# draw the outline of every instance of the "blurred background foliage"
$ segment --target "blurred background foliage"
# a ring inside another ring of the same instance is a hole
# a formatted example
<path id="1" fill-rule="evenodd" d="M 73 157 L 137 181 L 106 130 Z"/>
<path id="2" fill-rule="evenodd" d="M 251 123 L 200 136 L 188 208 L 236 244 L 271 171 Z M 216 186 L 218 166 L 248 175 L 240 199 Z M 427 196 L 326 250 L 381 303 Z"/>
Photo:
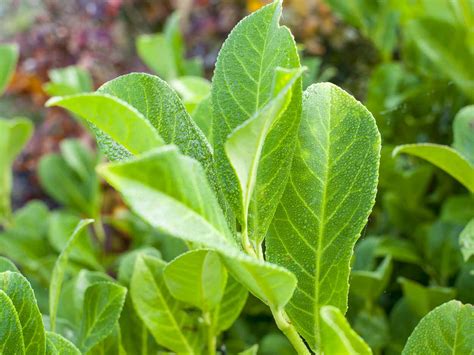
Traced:
<path id="1" fill-rule="evenodd" d="M 376 206 L 355 250 L 348 317 L 354 327 L 377 353 L 397 354 L 421 317 L 438 305 L 453 298 L 474 303 L 473 259 L 463 260 L 458 239 L 463 228 L 474 216 L 474 197 L 461 184 L 441 170 L 419 159 L 404 155 L 392 157 L 393 148 L 399 144 L 428 142 L 449 145 L 453 142 L 452 120 L 462 108 L 474 103 L 474 0 L 286 0 L 283 21 L 292 31 L 301 49 L 302 63 L 308 67 L 304 85 L 319 81 L 331 81 L 344 88 L 363 102 L 376 118 L 383 142 L 379 189 Z M 153 246 L 160 250 L 164 259 L 169 260 L 183 250 L 183 244 L 157 234 L 127 210 L 115 192 L 98 180 L 94 167 L 103 158 L 95 152 L 94 141 L 78 120 L 55 108 L 46 109 L 42 106 L 50 95 L 90 91 L 116 76 L 133 71 L 145 71 L 159 74 L 182 96 L 188 109 L 206 134 L 206 98 L 218 50 L 229 32 L 242 17 L 269 2 L 259 0 L 1 0 L 0 5 L 0 42 L 17 42 L 20 48 L 19 64 L 5 95 L 0 101 L 1 117 L 25 116 L 34 120 L 35 133 L 14 165 L 13 203 L 17 227 L 0 232 L 0 250 L 11 250 L 10 257 L 17 262 L 34 286 L 41 304 L 45 307 L 48 270 L 66 242 L 61 231 L 70 230 L 81 216 L 99 219 L 92 232 L 105 249 L 99 253 L 93 245 L 83 245 L 73 259 L 90 270 L 114 272 L 114 267 L 124 251 Z M 242 316 L 224 336 L 226 347 L 233 353 L 259 342 L 261 354 L 291 354 L 292 350 L 273 324 L 270 314 L 260 302 L 250 296 Z M 18 236 L 16 245 L 6 245 L 5 233 Z M 466 126 L 466 134 L 474 135 L 474 116 Z"/>

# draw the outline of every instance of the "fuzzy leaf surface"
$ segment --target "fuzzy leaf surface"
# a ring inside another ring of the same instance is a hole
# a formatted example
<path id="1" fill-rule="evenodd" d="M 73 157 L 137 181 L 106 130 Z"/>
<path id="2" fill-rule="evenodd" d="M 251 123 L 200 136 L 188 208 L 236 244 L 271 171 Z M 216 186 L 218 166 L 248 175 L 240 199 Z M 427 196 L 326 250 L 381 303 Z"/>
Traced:
<path id="1" fill-rule="evenodd" d="M 351 259 L 354 245 L 366 223 L 374 203 L 377 185 L 380 150 L 380 137 L 373 117 L 363 106 L 343 90 L 331 84 L 317 84 L 309 87 L 304 93 L 302 120 L 296 150 L 289 181 L 267 237 L 266 252 L 268 260 L 285 267 L 297 275 L 298 287 L 286 310 L 298 330 L 314 350 L 321 345 L 320 308 L 325 305 L 333 305 L 344 313 L 347 309 L 348 285 Z"/>
<path id="2" fill-rule="evenodd" d="M 402 353 L 403 355 L 414 354 L 470 354 L 474 348 L 474 307 L 470 304 L 463 305 L 461 302 L 452 300 L 436 308 L 429 313 L 422 319 L 408 339 Z"/>
<path id="3" fill-rule="evenodd" d="M 2 322 L 0 328 L 0 353 L 3 354 L 7 353 L 17 355 L 25 354 L 25 349 L 22 331 L 22 327 L 15 307 L 11 300 L 5 292 L 0 289 L 0 318 Z"/>
<path id="4" fill-rule="evenodd" d="M 242 220 L 243 210 L 239 180 L 225 152 L 225 144 L 228 136 L 238 127 L 252 117 L 272 99 L 275 69 L 279 67 L 290 69 L 300 68 L 299 58 L 294 40 L 288 28 L 279 25 L 282 8 L 282 1 L 275 1 L 243 19 L 232 31 L 222 47 L 217 60 L 211 92 L 213 111 L 213 133 L 216 161 L 219 177 L 226 188 L 224 192 L 238 218 Z M 267 133 L 256 173 L 256 180 L 251 205 L 249 230 L 250 239 L 261 240 L 265 234 L 288 179 L 290 165 L 286 163 L 292 160 L 301 111 L 301 80 L 298 80 L 292 91 L 292 97 L 286 109 Z"/>

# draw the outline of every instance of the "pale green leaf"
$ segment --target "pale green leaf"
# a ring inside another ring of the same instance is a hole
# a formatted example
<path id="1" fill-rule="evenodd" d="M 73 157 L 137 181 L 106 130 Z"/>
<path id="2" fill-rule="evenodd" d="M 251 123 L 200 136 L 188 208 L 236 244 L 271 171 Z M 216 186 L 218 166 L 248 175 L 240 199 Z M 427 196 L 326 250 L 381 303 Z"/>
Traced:
<path id="1" fill-rule="evenodd" d="M 230 328 L 235 321 L 239 316 L 247 300 L 248 292 L 245 288 L 230 275 L 229 274 L 221 303 L 217 305 L 217 306 L 212 313 L 213 323 L 217 334 Z"/>
<path id="2" fill-rule="evenodd" d="M 25 350 L 25 354 L 44 354 L 46 349 L 45 340 L 45 332 L 40 311 L 37 304 L 33 289 L 27 280 L 20 273 L 7 271 L 0 274 L 0 287 L 10 299 L 16 309 L 19 321 L 21 325 Z"/>
<path id="3" fill-rule="evenodd" d="M 150 123 L 141 113 L 127 103 L 113 96 L 103 93 L 89 93 L 62 97 L 55 97 L 50 99 L 46 104 L 48 107 L 57 106 L 65 108 L 89 122 L 102 131 L 132 154 L 138 154 L 162 145 L 163 141 L 159 135 Z"/>
<path id="4" fill-rule="evenodd" d="M 78 341 L 79 346 L 83 352 L 87 352 L 101 341 L 105 339 L 113 330 L 115 325 L 119 318 L 124 304 L 127 291 L 125 287 L 109 282 L 99 282 L 91 285 L 87 288 L 84 296 L 83 313 Z"/>
<path id="5" fill-rule="evenodd" d="M 458 112 L 455 117 L 453 123 L 453 147 L 462 155 L 474 166 L 474 105 L 470 105 L 465 107 Z"/>
<path id="6" fill-rule="evenodd" d="M 225 143 L 230 134 L 269 103 L 274 93 L 272 85 L 277 67 L 292 69 L 300 68 L 299 58 L 294 40 L 288 28 L 279 25 L 282 8 L 282 1 L 275 1 L 243 19 L 233 30 L 223 45 L 218 57 L 214 74 L 211 92 L 213 111 L 213 135 L 218 173 L 222 183 L 225 188 L 224 192 L 241 224 L 243 214 L 239 181 L 226 154 Z M 298 80 L 292 91 L 291 100 L 286 109 L 268 132 L 262 148 L 256 176 L 256 181 L 252 197 L 249 225 L 249 238 L 260 240 L 265 234 L 286 185 L 295 145 L 301 110 L 301 80 Z"/>
<path id="7" fill-rule="evenodd" d="M 2 256 L 0 256 L 0 272 L 10 271 L 13 272 L 19 272 L 18 268 L 16 266 L 13 262 L 6 258 Z"/>
<path id="8" fill-rule="evenodd" d="M 56 333 L 50 332 L 46 332 L 46 355 L 80 355 L 81 353 L 74 344 L 60 335 Z"/>
<path id="9" fill-rule="evenodd" d="M 408 339 L 402 354 L 406 355 L 415 354 L 428 354 L 432 355 L 445 354 L 453 354 L 458 355 L 471 354 L 474 347 L 474 306 L 469 304 L 463 305 L 461 302 L 453 300 L 442 305 L 433 310 L 422 319 Z"/>
<path id="10" fill-rule="evenodd" d="M 474 166 L 469 163 L 464 156 L 460 155 L 458 151 L 448 146 L 426 143 L 419 144 L 409 144 L 396 147 L 393 152 L 394 156 L 401 153 L 413 155 L 423 159 L 442 169 L 453 177 L 466 187 L 470 192 L 474 192 Z"/>
<path id="11" fill-rule="evenodd" d="M 51 96 L 59 96 L 79 94 L 81 93 L 93 91 L 93 85 L 91 76 L 87 71 L 77 66 L 67 66 L 69 67 L 53 69 L 48 72 L 49 77 L 51 81 L 45 84 L 44 87 L 45 91 Z"/>
<path id="12" fill-rule="evenodd" d="M 206 312 L 213 310 L 221 301 L 223 296 L 227 280 L 227 271 L 222 263 L 218 254 L 210 250 L 193 250 L 179 256 L 168 264 L 163 271 L 164 279 L 169 290 L 173 297 L 181 301 L 192 305 Z"/>
<path id="13" fill-rule="evenodd" d="M 387 256 L 379 266 L 376 271 L 356 270 L 352 270 L 350 278 L 350 292 L 368 301 L 375 301 L 385 289 L 390 279 L 393 267 L 391 256 Z"/>
<path id="14" fill-rule="evenodd" d="M 243 351 L 238 353 L 238 355 L 257 355 L 259 347 L 259 346 L 260 345 L 256 344 Z"/>
<path id="15" fill-rule="evenodd" d="M 196 106 L 195 110 L 192 115 L 194 121 L 204 134 L 211 145 L 213 144 L 213 131 L 212 127 L 213 125 L 213 121 L 212 104 L 211 97 L 210 95 L 205 98 Z"/>
<path id="16" fill-rule="evenodd" d="M 471 219 L 470 221 L 465 227 L 461 233 L 459 239 L 462 254 L 465 261 L 468 261 L 471 256 L 474 255 L 474 219 Z"/>
<path id="17" fill-rule="evenodd" d="M 366 223 L 375 200 L 380 152 L 380 137 L 373 117 L 364 107 L 346 92 L 331 84 L 311 85 L 304 93 L 302 120 L 294 159 L 292 165 L 290 179 L 267 237 L 266 252 L 269 261 L 286 267 L 297 275 L 298 287 L 286 310 L 297 329 L 314 350 L 321 345 L 319 309 L 324 305 L 337 306 L 342 312 L 346 312 L 351 257 L 354 245 Z"/>
<path id="18" fill-rule="evenodd" d="M 54 331 L 56 326 L 57 311 L 62 284 L 64 279 L 70 255 L 76 246 L 80 237 L 84 235 L 83 230 L 87 225 L 91 224 L 94 220 L 81 220 L 76 227 L 68 242 L 56 261 L 52 272 L 49 293 L 49 308 L 50 314 L 51 330 Z"/>
<path id="19" fill-rule="evenodd" d="M 22 331 L 22 327 L 19 320 L 17 312 L 13 303 L 6 293 L 0 289 L 0 317 L 1 321 L 0 332 L 0 354 L 4 354 L 21 355 L 25 354 L 25 349 Z"/>
<path id="20" fill-rule="evenodd" d="M 436 286 L 424 286 L 414 281 L 401 277 L 397 280 L 401 285 L 404 296 L 407 303 L 414 312 L 420 317 L 422 317 L 436 307 L 454 298 L 456 295 L 455 289 L 451 288 Z"/>
<path id="21" fill-rule="evenodd" d="M 348 322 L 339 308 L 332 306 L 323 306 L 320 311 L 321 313 L 321 333 L 323 340 L 321 344 L 323 354 L 336 354 L 359 355 L 372 354 L 371 350 L 361 337 L 353 330 Z"/>
<path id="22" fill-rule="evenodd" d="M 19 54 L 18 46 L 15 44 L 0 44 L 0 95 L 2 95 L 8 84 L 15 70 Z"/>
<path id="23" fill-rule="evenodd" d="M 178 69 L 176 65 L 173 51 L 164 34 L 158 33 L 160 34 L 147 34 L 139 36 L 136 42 L 136 46 L 138 54 L 144 63 L 162 78 L 168 80 L 178 77 Z"/>
<path id="24" fill-rule="evenodd" d="M 209 95 L 211 87 L 211 83 L 207 79 L 199 77 L 189 76 L 184 76 L 171 80 L 170 83 L 171 87 L 179 94 L 185 106 L 188 113 L 193 115 L 196 109 L 197 105 L 205 99 Z"/>
<path id="25" fill-rule="evenodd" d="M 262 152 L 266 137 L 273 126 L 284 112 L 291 100 L 293 90 L 303 71 L 302 69 L 294 69 L 292 70 L 277 68 L 275 72 L 275 77 L 272 85 L 273 91 L 270 101 L 262 108 L 229 135 L 225 144 L 225 151 L 230 162 L 238 178 L 241 194 L 241 199 L 242 213 L 241 217 L 243 233 L 248 233 L 248 215 L 259 211 L 249 211 L 250 205 L 257 182 L 257 174 L 262 156 Z M 264 184 L 270 183 L 274 176 L 265 176 L 259 175 L 259 183 Z M 260 244 L 267 229 L 263 229 L 260 234 L 253 236 L 253 239 Z M 271 219 L 272 215 L 267 215 L 265 220 L 263 217 L 259 218 L 261 224 L 267 224 Z"/>
<path id="26" fill-rule="evenodd" d="M 150 225 L 167 234 L 215 250 L 221 254 L 229 271 L 253 293 L 265 302 L 279 307 L 287 303 L 293 292 L 296 281 L 293 275 L 283 268 L 252 258 L 241 252 L 227 225 L 223 214 L 199 164 L 194 160 L 178 153 L 174 146 L 165 146 L 143 155 L 133 161 L 106 165 L 99 170 L 103 177 L 121 193 L 130 207 Z"/>
<path id="27" fill-rule="evenodd" d="M 0 204 L 0 222 L 4 219 L 10 219 L 11 207 L 10 197 L 12 186 L 12 176 L 11 170 L 13 162 L 18 154 L 20 153 L 32 134 L 33 130 L 33 125 L 29 120 L 22 118 L 18 118 L 8 120 L 0 119 Z"/>
<path id="28" fill-rule="evenodd" d="M 157 343 L 175 352 L 182 353 L 198 353 L 201 341 L 199 332 L 196 321 L 191 315 L 187 314 L 184 310 L 185 305 L 173 298 L 167 289 L 163 275 L 163 270 L 166 264 L 159 259 L 150 256 L 142 255 L 137 258 L 131 282 L 130 290 L 133 302 L 138 314 L 149 330 L 155 339 Z"/>

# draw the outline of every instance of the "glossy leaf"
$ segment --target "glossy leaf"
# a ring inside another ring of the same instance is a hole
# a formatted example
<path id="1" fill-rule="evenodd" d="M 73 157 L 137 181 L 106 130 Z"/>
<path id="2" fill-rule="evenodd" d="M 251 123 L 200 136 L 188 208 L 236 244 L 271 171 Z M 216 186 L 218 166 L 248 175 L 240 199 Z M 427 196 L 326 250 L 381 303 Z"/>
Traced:
<path id="1" fill-rule="evenodd" d="M 126 288 L 114 283 L 108 282 L 99 282 L 88 287 L 85 293 L 83 308 L 83 314 L 78 341 L 79 346 L 83 352 L 87 352 L 96 345 L 103 340 L 113 331 L 114 327 L 120 316 L 124 304 L 127 291 Z"/>
<path id="2" fill-rule="evenodd" d="M 113 96 L 102 93 L 92 93 L 88 94 L 81 94 L 69 96 L 51 98 L 46 104 L 48 107 L 57 106 L 65 108 L 84 119 L 88 121 L 96 127 L 104 132 L 120 145 L 130 154 L 138 154 L 162 145 L 163 140 L 145 117 L 133 107 L 121 100 Z M 116 153 L 122 155 L 126 153 Z M 107 150 L 107 144 L 104 150 Z"/>
<path id="3" fill-rule="evenodd" d="M 3 219 L 7 220 L 10 219 L 11 208 L 10 203 L 10 197 L 12 186 L 12 177 L 11 172 L 12 164 L 27 142 L 32 134 L 33 130 L 33 125 L 29 120 L 22 118 L 18 118 L 8 120 L 0 119 L 0 152 L 2 152 L 0 155 L 0 223 Z"/>
<path id="4" fill-rule="evenodd" d="M 474 166 L 474 105 L 470 105 L 465 107 L 458 112 L 454 119 L 453 124 L 453 131 L 454 135 L 453 140 L 453 147 L 462 155 Z"/>
<path id="5" fill-rule="evenodd" d="M 0 353 L 4 354 L 8 353 L 18 355 L 25 354 L 25 349 L 22 331 L 22 327 L 19 320 L 17 312 L 13 303 L 6 293 L 0 289 L 0 318 L 2 322 L 0 329 Z"/>
<path id="6" fill-rule="evenodd" d="M 320 311 L 321 313 L 321 330 L 323 342 L 321 344 L 323 353 L 328 354 L 348 354 L 352 355 L 373 354 L 369 347 L 359 335 L 352 329 L 339 308 L 332 306 L 323 306 Z"/>
<path id="7" fill-rule="evenodd" d="M 233 30 L 223 45 L 218 57 L 213 79 L 211 93 L 213 112 L 213 133 L 216 161 L 219 176 L 225 189 L 225 194 L 241 224 L 243 216 L 239 180 L 227 156 L 225 144 L 229 135 L 269 103 L 274 93 L 272 85 L 277 67 L 292 69 L 300 68 L 299 59 L 295 43 L 288 29 L 279 25 L 282 8 L 281 1 L 275 1 L 243 19 Z M 249 226 L 250 239 L 261 241 L 267 230 L 288 178 L 290 164 L 284 164 L 292 159 L 301 111 L 301 79 L 292 88 L 291 100 L 283 113 L 267 133 L 261 152 L 252 197 Z"/>
<path id="8" fill-rule="evenodd" d="M 471 219 L 469 223 L 466 226 L 461 233 L 459 238 L 461 249 L 462 254 L 465 261 L 468 261 L 471 256 L 474 255 L 474 219 Z"/>
<path id="9" fill-rule="evenodd" d="M 172 296 L 180 301 L 190 304 L 206 312 L 213 310 L 221 301 L 224 294 L 224 290 L 227 280 L 227 271 L 222 263 L 218 254 L 209 250 L 194 250 L 181 255 L 169 263 L 164 269 L 163 274 L 165 282 Z"/>
<path id="10" fill-rule="evenodd" d="M 163 276 L 163 270 L 166 264 L 162 261 L 151 256 L 142 255 L 137 258 L 132 278 L 130 289 L 133 302 L 138 314 L 154 337 L 157 343 L 175 352 L 182 353 L 196 353 L 200 347 L 200 336 L 195 319 L 184 311 L 184 304 L 174 299 L 168 291 Z"/>
<path id="11" fill-rule="evenodd" d="M 65 276 L 69 258 L 77 243 L 79 238 L 83 237 L 83 229 L 93 222 L 93 220 L 81 220 L 76 227 L 68 242 L 56 261 L 51 277 L 51 280 L 49 292 L 49 305 L 51 329 L 54 333 L 56 324 L 57 311 L 62 284 Z"/>
<path id="12" fill-rule="evenodd" d="M 426 315 L 420 322 L 410 336 L 404 349 L 402 354 L 406 355 L 411 354 L 442 354 L 446 353 L 453 354 L 469 354 L 474 347 L 474 327 L 473 320 L 474 308 L 471 304 L 464 305 L 458 301 L 450 301 L 438 307 Z"/>
<path id="13" fill-rule="evenodd" d="M 142 218 L 160 231 L 175 237 L 215 250 L 221 254 L 229 271 L 254 294 L 265 302 L 279 307 L 287 303 L 293 292 L 296 281 L 293 275 L 283 268 L 250 257 L 241 252 L 226 224 L 224 216 L 206 180 L 201 166 L 194 160 L 179 154 L 174 146 L 167 146 L 148 153 L 133 161 L 106 165 L 100 169 L 101 175 L 122 194 L 129 206 Z"/>
<path id="14" fill-rule="evenodd" d="M 0 44 L 0 95 L 2 95 L 8 84 L 15 70 L 19 54 L 19 50 L 16 44 Z"/>
<path id="15" fill-rule="evenodd" d="M 302 73 L 301 69 L 288 70 L 277 68 L 275 74 L 275 78 L 272 85 L 273 91 L 270 101 L 262 108 L 229 135 L 225 144 L 225 151 L 230 162 L 238 178 L 241 195 L 241 200 L 239 203 L 242 207 L 242 213 L 241 217 L 243 233 L 248 233 L 248 215 L 257 211 L 251 211 L 250 206 L 257 181 L 257 174 L 262 158 L 262 152 L 266 137 L 271 128 L 285 111 L 291 100 L 292 92 Z M 272 216 L 271 214 L 260 218 L 259 225 L 268 224 Z M 269 176 L 265 177 L 259 176 L 259 180 L 261 184 L 266 184 L 272 180 L 274 176 Z M 260 234 L 252 237 L 258 243 L 262 242 L 266 228 Z"/>
<path id="16" fill-rule="evenodd" d="M 316 84 L 308 88 L 304 95 L 302 119 L 297 147 L 287 188 L 276 213 L 267 239 L 266 254 L 270 261 L 286 267 L 298 276 L 298 285 L 295 294 L 286 308 L 291 320 L 313 349 L 319 348 L 321 342 L 319 309 L 325 305 L 332 305 L 345 312 L 347 307 L 348 283 L 352 250 L 365 224 L 374 203 L 377 183 L 380 148 L 380 137 L 372 115 L 358 102 L 344 91 L 331 84 Z"/>
<path id="17" fill-rule="evenodd" d="M 410 144 L 399 146 L 392 152 L 394 156 L 401 153 L 413 155 L 423 159 L 442 169 L 453 177 L 466 187 L 470 192 L 474 192 L 474 166 L 469 163 L 459 152 L 452 148 L 447 146 L 427 143 L 421 144 Z"/>
<path id="18" fill-rule="evenodd" d="M 81 353 L 74 344 L 60 335 L 56 333 L 50 332 L 46 332 L 46 355 L 80 355 Z"/>
<path id="19" fill-rule="evenodd" d="M 7 271 L 0 274 L 0 289 L 9 297 L 17 312 L 18 319 L 21 325 L 21 331 L 26 354 L 34 353 L 35 354 L 45 354 L 45 333 L 41 314 L 38 308 L 33 290 L 27 280 L 20 273 Z"/>

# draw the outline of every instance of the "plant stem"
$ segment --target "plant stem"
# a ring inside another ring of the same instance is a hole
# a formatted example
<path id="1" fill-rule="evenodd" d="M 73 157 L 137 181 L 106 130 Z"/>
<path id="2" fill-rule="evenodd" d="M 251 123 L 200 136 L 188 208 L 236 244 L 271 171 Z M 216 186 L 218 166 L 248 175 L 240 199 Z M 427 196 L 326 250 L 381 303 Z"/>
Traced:
<path id="1" fill-rule="evenodd" d="M 311 354 L 307 347 L 300 336 L 294 327 L 288 319 L 287 315 L 283 309 L 277 309 L 270 307 L 277 326 L 288 339 L 299 355 L 309 355 Z"/>
<path id="2" fill-rule="evenodd" d="M 211 355 L 215 355 L 216 353 L 216 338 L 212 322 L 212 318 L 209 312 L 203 312 L 203 317 L 205 325 L 206 323 L 207 329 L 207 340 L 208 354 Z"/>
<path id="3" fill-rule="evenodd" d="M 105 247 L 105 243 L 106 235 L 103 225 L 101 216 L 99 213 L 94 220 L 93 227 L 95 234 L 100 244 L 103 248 Z"/>

